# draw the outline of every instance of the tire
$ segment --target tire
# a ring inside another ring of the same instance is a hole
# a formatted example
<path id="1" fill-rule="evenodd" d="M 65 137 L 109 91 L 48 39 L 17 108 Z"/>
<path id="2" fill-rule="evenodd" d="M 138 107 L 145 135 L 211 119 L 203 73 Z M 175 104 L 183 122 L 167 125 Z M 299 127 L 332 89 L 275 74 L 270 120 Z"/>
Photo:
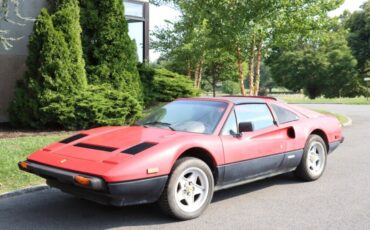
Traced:
<path id="1" fill-rule="evenodd" d="M 304 152 L 300 163 L 294 173 L 297 177 L 305 181 L 313 181 L 319 179 L 325 170 L 327 161 L 327 150 L 326 145 L 323 139 L 317 135 L 313 134 L 309 136 L 304 148 Z"/>
<path id="2" fill-rule="evenodd" d="M 164 212 L 170 216 L 180 220 L 187 220 L 199 217 L 204 211 L 212 200 L 214 189 L 214 180 L 212 172 L 206 163 L 196 158 L 190 157 L 185 157 L 179 159 L 175 164 L 165 188 L 159 200 L 159 206 Z"/>

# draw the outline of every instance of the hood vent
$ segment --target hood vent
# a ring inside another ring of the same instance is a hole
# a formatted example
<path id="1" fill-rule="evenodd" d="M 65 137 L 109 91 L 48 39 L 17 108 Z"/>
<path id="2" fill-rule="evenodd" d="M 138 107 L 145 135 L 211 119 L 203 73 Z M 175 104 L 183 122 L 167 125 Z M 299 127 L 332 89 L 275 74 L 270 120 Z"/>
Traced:
<path id="1" fill-rule="evenodd" d="M 154 143 L 144 142 L 139 144 L 122 151 L 122 153 L 124 153 L 134 155 L 143 151 L 156 145 L 158 143 Z"/>
<path id="2" fill-rule="evenodd" d="M 59 142 L 62 143 L 67 144 L 82 138 L 87 136 L 87 134 L 84 134 L 80 133 L 62 140 Z"/>
<path id="3" fill-rule="evenodd" d="M 91 149 L 103 151 L 109 152 L 113 152 L 113 151 L 117 150 L 117 148 L 105 146 L 89 144 L 85 143 L 79 143 L 75 145 L 74 146 L 78 147 Z"/>

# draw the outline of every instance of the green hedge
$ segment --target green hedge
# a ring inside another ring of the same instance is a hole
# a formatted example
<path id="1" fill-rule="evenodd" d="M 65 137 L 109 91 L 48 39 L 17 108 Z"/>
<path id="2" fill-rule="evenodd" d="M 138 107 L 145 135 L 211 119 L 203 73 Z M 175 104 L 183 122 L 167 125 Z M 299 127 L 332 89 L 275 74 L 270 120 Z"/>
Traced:
<path id="1" fill-rule="evenodd" d="M 85 61 L 86 61 L 87 78 L 89 83 L 96 85 L 105 84 L 110 84 L 113 88 L 127 92 L 138 100 L 142 99 L 142 90 L 139 75 L 137 68 L 138 59 L 137 55 L 136 46 L 133 40 L 129 37 L 128 30 L 128 24 L 124 15 L 124 6 L 122 0 L 111 0 L 107 1 L 97 0 L 80 0 L 80 7 L 81 11 L 80 20 L 82 31 L 81 35 Z"/>
<path id="2" fill-rule="evenodd" d="M 87 83 L 82 55 L 82 49 L 80 37 L 81 28 L 79 24 L 79 11 L 78 2 L 75 0 L 64 4 L 51 14 L 45 9 L 42 10 L 35 23 L 29 43 L 29 54 L 27 60 L 27 70 L 24 77 L 17 85 L 15 97 L 10 106 L 9 110 L 10 120 L 14 126 L 40 128 L 53 127 L 62 127 L 66 120 L 68 120 L 73 109 L 72 105 L 69 99 L 87 88 Z"/>
<path id="3" fill-rule="evenodd" d="M 132 90 L 115 89 L 111 84 L 98 83 L 101 86 L 88 85 L 86 76 L 80 35 L 81 29 L 79 22 L 79 5 L 78 0 L 57 0 L 51 7 L 51 14 L 47 9 L 42 10 L 35 23 L 29 44 L 29 55 L 27 61 L 27 70 L 24 77 L 17 85 L 14 99 L 9 108 L 9 116 L 11 124 L 16 127 L 40 129 L 51 128 L 56 128 L 72 130 L 88 128 L 103 125 L 119 125 L 132 123 L 141 115 L 142 107 L 135 92 L 139 84 L 133 85 L 122 79 L 122 84 L 127 84 Z M 130 74 L 123 70 L 118 75 L 132 78 Z"/>
<path id="4" fill-rule="evenodd" d="M 138 119 L 139 119 L 142 113 L 142 107 L 136 99 L 127 93 L 121 92 L 117 90 L 111 89 L 110 85 L 104 85 L 100 86 L 92 86 L 89 90 L 82 92 L 79 96 L 75 98 L 75 103 L 74 107 L 75 109 L 73 123 L 75 129 L 83 129 L 90 128 L 95 126 L 114 125 L 133 124 Z"/>
<path id="5" fill-rule="evenodd" d="M 156 69 L 147 65 L 142 65 L 139 67 L 139 71 L 144 90 L 144 101 L 146 106 L 149 106 L 158 102 L 167 102 L 172 101 L 180 97 L 192 97 L 196 96 L 200 94 L 199 90 L 195 89 L 193 85 L 193 81 L 183 75 L 178 74 L 165 69 L 161 68 Z"/>

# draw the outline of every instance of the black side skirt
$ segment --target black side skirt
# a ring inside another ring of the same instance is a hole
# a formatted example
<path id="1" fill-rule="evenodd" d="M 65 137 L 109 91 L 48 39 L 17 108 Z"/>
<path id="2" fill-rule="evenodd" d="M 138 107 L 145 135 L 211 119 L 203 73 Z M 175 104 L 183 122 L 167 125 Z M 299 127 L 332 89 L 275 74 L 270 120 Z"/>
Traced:
<path id="1" fill-rule="evenodd" d="M 298 166 L 302 158 L 303 150 L 297 150 L 279 154 L 238 162 L 224 165 L 218 167 L 218 170 L 220 177 L 217 182 L 216 186 L 216 190 L 219 190 L 247 183 L 261 179 L 292 171 Z"/>

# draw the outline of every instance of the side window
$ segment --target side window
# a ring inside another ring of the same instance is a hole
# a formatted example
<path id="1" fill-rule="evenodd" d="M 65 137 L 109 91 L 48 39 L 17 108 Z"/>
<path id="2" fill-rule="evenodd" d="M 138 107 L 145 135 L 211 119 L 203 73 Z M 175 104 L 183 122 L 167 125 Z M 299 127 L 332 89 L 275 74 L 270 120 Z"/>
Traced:
<path id="1" fill-rule="evenodd" d="M 279 124 L 282 124 L 298 120 L 299 118 L 296 114 L 286 109 L 281 107 L 274 104 L 270 104 L 271 107 L 275 114 L 276 114 Z"/>
<path id="2" fill-rule="evenodd" d="M 226 121 L 222 130 L 221 136 L 222 135 L 231 135 L 231 131 L 234 131 L 232 132 L 237 133 L 237 127 L 235 113 L 233 110 L 229 115 L 228 119 Z"/>
<path id="3" fill-rule="evenodd" d="M 273 118 L 270 111 L 267 106 L 266 104 L 243 104 L 245 105 L 240 105 L 235 107 L 236 116 L 239 123 L 244 122 L 252 122 L 254 127 L 254 130 L 260 130 L 274 125 Z"/>

